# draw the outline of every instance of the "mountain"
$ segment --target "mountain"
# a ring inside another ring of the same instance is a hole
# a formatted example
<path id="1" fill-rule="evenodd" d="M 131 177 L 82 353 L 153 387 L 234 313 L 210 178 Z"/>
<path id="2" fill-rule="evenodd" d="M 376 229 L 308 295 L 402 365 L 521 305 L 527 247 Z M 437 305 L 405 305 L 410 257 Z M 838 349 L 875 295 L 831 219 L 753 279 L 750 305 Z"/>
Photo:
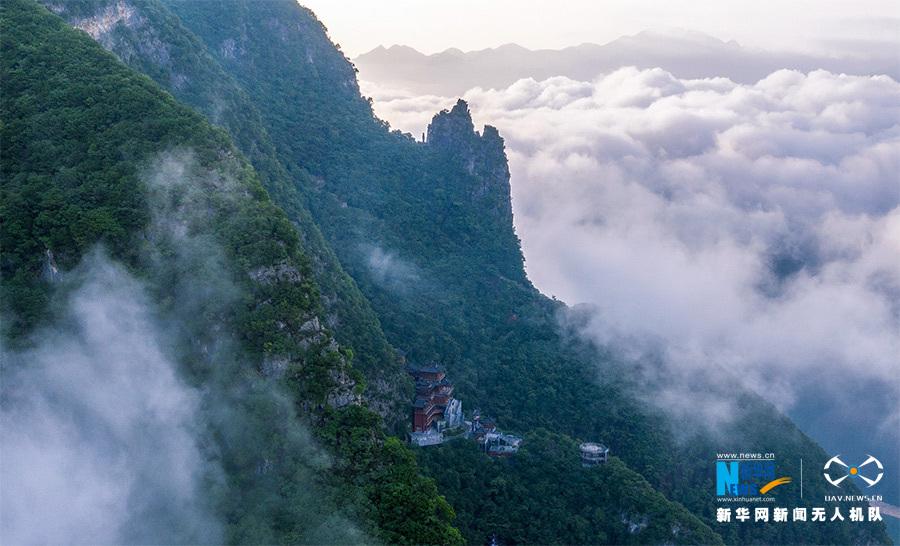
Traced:
<path id="1" fill-rule="evenodd" d="M 319 287 L 325 312 L 321 318 L 341 343 L 354 348 L 356 355 L 356 367 L 363 372 L 370 387 L 366 398 L 395 428 L 406 417 L 405 406 L 397 402 L 409 394 L 411 388 L 395 353 L 385 339 L 373 311 L 352 280 L 343 270 L 309 214 L 306 201 L 298 191 L 298 185 L 309 185 L 308 174 L 296 168 L 290 172 L 279 162 L 274 145 L 258 111 L 245 92 L 206 51 L 202 43 L 182 26 L 178 18 L 156 2 L 135 1 L 128 3 L 115 2 L 47 3 L 47 7 L 76 27 L 87 32 L 98 42 L 133 68 L 149 76 L 181 102 L 204 114 L 213 123 L 227 130 L 237 146 L 253 165 L 267 191 L 285 205 L 284 209 L 292 223 L 297 226 Z"/>
<path id="2" fill-rule="evenodd" d="M 408 449 L 384 433 L 379 416 L 362 404 L 363 376 L 351 365 L 352 351 L 338 344 L 323 323 L 326 315 L 300 235 L 285 213 L 272 203 L 257 174 L 223 130 L 217 129 L 146 77 L 126 67 L 87 36 L 32 1 L 11 0 L 2 4 L 2 133 L 3 303 L 7 340 L 22 351 L 40 345 L 60 313 L 60 303 L 97 245 L 145 284 L 153 302 L 153 311 L 170 341 L 161 350 L 175 358 L 186 381 L 202 390 L 199 414 L 191 429 L 206 430 L 199 439 L 204 479 L 201 498 L 223 527 L 221 534 L 177 530 L 184 512 L 166 501 L 172 490 L 138 504 L 147 493 L 138 488 L 129 502 L 130 521 L 108 539 L 117 542 L 358 542 L 366 537 L 396 543 L 455 543 L 461 537 L 451 525 L 452 511 L 430 480 L 421 476 Z M 129 478 L 149 487 L 173 470 L 156 466 Z M 34 490 L 4 490 L 4 510 L 33 498 Z M 3 391 L 4 431 L 20 403 L 14 393 Z M 6 515 L 2 532 L 10 541 L 34 541 L 41 528 L 26 529 L 28 536 L 12 536 Z M 86 432 L 94 439 L 121 432 L 101 421 Z M 4 353 L 4 386 L 19 378 Z M 88 417 L 82 412 L 62 425 L 69 429 Z M 90 396 L 101 397 L 106 386 L 100 382 Z M 321 453 L 317 443 L 331 448 Z M 19 367 L 32 365 L 25 357 Z"/>
<path id="3" fill-rule="evenodd" d="M 558 50 L 530 50 L 514 44 L 463 53 L 456 50 L 427 55 L 406 46 L 378 47 L 353 59 L 362 80 L 390 87 L 402 88 L 417 94 L 433 94 L 443 96 L 460 95 L 475 87 L 490 88 L 505 88 L 521 78 L 532 78 L 539 81 L 556 76 L 563 76 L 580 81 L 589 81 L 598 76 L 626 66 L 642 68 L 662 68 L 680 78 L 707 78 L 726 77 L 738 83 L 753 83 L 780 69 L 794 69 L 804 72 L 820 69 L 849 74 L 886 74 L 900 80 L 900 60 L 895 49 L 887 48 L 866 58 L 852 57 L 833 57 L 765 51 L 746 48 L 733 41 L 725 42 L 698 32 L 674 31 L 645 31 L 632 36 L 624 36 L 606 44 L 583 44 Z"/>
<path id="4" fill-rule="evenodd" d="M 57 16 L 26 0 L 3 3 L 3 268 L 4 312 L 20 317 L 6 337 L 24 345 L 37 325 L 51 322 L 60 289 L 46 270 L 69 274 L 97 240 L 150 285 L 160 317 L 174 316 L 179 361 L 194 385 L 241 393 L 212 423 L 211 452 L 220 455 L 227 486 L 206 491 L 226 527 L 225 541 L 243 543 L 369 541 L 357 535 L 323 536 L 323 513 L 336 513 L 374 539 L 389 543 L 515 542 L 720 543 L 884 543 L 883 526 L 830 522 L 791 527 L 774 524 L 743 527 L 715 522 L 713 460 L 717 451 L 741 449 L 778 453 L 781 472 L 795 476 L 800 456 L 813 468 L 828 456 L 771 406 L 750 392 L 731 392 L 741 413 L 714 434 L 691 423 L 678 423 L 643 402 L 640 377 L 603 348 L 585 344 L 559 323 L 572 311 L 539 293 L 528 280 L 512 219 L 509 173 L 502 136 L 492 126 L 476 131 L 465 101 L 433 117 L 425 143 L 388 129 L 360 94 L 352 64 L 335 48 L 313 13 L 291 1 L 180 2 L 175 0 L 100 0 L 48 6 Z M 467 441 L 411 451 L 382 424 L 412 399 L 400 361 L 444 363 L 467 412 L 476 407 L 525 439 L 518 457 L 495 461 Z M 614 450 L 611 462 L 599 469 L 580 467 L 578 440 L 602 440 Z M 199 268 L 176 257 L 203 257 L 175 235 L 222 247 L 222 257 Z M 209 287 L 217 271 L 228 273 L 228 298 L 200 290 L 200 308 L 187 305 L 186 292 Z M 294 444 L 304 437 L 295 428 L 309 429 L 325 455 L 318 459 Z M 822 498 L 824 484 L 810 482 L 804 506 Z M 796 491 L 781 487 L 774 496 L 785 505 L 797 504 Z M 238 350 L 217 352 L 222 331 Z M 147 180 L 180 180 L 172 192 Z M 240 437 L 231 426 L 247 421 Z"/>
<path id="5" fill-rule="evenodd" d="M 793 472 L 800 452 L 808 464 L 825 463 L 826 454 L 769 405 L 750 393 L 734 393 L 745 413 L 714 437 L 697 430 L 687 443 L 675 438 L 666 417 L 641 403 L 631 377 L 608 354 L 576 343 L 559 326 L 558 315 L 564 306 L 539 294 L 527 279 L 510 216 L 495 204 L 508 198 L 509 176 L 497 133 L 489 127 L 476 134 L 464 103 L 434 118 L 425 144 L 390 130 L 373 115 L 352 77 L 352 64 L 328 44 L 324 30 L 311 13 L 290 4 L 234 2 L 219 10 L 203 3 L 166 3 L 253 98 L 272 134 L 284 162 L 305 167 L 316 182 L 307 192 L 312 214 L 345 267 L 371 301 L 389 341 L 414 362 L 436 360 L 445 364 L 465 405 L 496 417 L 506 428 L 524 432 L 544 428 L 579 439 L 600 439 L 614 446 L 617 456 L 666 496 L 708 519 L 714 511 L 703 486 L 710 487 L 710 455 L 721 445 L 751 445 L 785 454 L 787 472 Z M 772 527 L 770 541 L 869 540 L 848 535 L 861 530 L 825 526 L 818 533 L 790 536 L 791 531 Z M 463 532 L 470 541 L 482 541 L 490 534 L 489 523 L 475 519 Z M 432 452 L 441 462 L 433 467 L 446 474 L 464 464 L 440 448 Z M 747 530 L 705 521 L 730 541 L 739 541 Z M 497 501 L 504 510 L 511 499 L 477 498 L 470 515 Z M 443 489 L 449 498 L 468 497 L 464 489 Z M 621 524 L 608 520 L 591 523 L 609 529 Z M 810 489 L 824 494 L 823 484 L 813 484 Z M 525 536 L 526 541 L 539 542 L 538 536 Z M 704 535 L 698 528 L 693 539 Z"/>

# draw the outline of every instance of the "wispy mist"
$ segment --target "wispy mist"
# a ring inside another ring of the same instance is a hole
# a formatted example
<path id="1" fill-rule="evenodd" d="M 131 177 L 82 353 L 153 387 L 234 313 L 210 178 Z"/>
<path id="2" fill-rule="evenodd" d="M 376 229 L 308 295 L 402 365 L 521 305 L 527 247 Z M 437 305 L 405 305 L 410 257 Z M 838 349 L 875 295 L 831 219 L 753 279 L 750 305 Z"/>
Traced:
<path id="1" fill-rule="evenodd" d="M 399 256 L 396 252 L 374 245 L 364 245 L 360 248 L 364 254 L 365 262 L 371 276 L 376 282 L 389 290 L 399 293 L 405 293 L 414 288 L 421 278 L 418 268 L 412 263 Z"/>
<path id="2" fill-rule="evenodd" d="M 235 178 L 244 174 L 236 161 L 225 163 L 223 168 L 211 170 L 202 166 L 189 149 L 160 154 L 147 168 L 144 177 L 152 204 L 152 221 L 146 235 L 151 244 L 147 254 L 148 267 L 160 281 L 156 288 L 172 339 L 176 340 L 182 360 L 190 363 L 188 373 L 204 390 L 203 419 L 216 434 L 215 452 L 218 463 L 229 472 L 225 486 L 210 492 L 217 497 L 219 513 L 229 524 L 229 540 L 244 543 L 272 543 L 287 533 L 292 541 L 301 543 L 358 544 L 369 539 L 334 503 L 335 493 L 326 482 L 331 461 L 298 415 L 294 400 L 277 377 L 263 374 L 263 362 L 242 350 L 240 324 L 235 320 L 252 289 L 248 284 L 264 282 L 228 256 L 216 237 L 225 237 L 223 215 L 247 214 L 253 198 L 247 186 Z M 302 355 L 277 355 L 285 366 L 302 365 Z M 281 270 L 301 282 L 300 273 L 281 263 Z M 254 209 L 255 214 L 272 213 L 268 208 Z"/>
<path id="3" fill-rule="evenodd" d="M 220 543 L 223 529 L 204 493 L 206 487 L 220 479 L 220 469 L 205 458 L 199 445 L 204 432 L 199 408 L 200 394 L 180 380 L 151 317 L 144 289 L 126 272 L 96 252 L 74 274 L 78 286 L 68 298 L 68 310 L 58 326 L 35 333 L 36 346 L 24 352 L 3 354 L 2 439 L 2 538 L 7 544 Z"/>
<path id="4" fill-rule="evenodd" d="M 261 374 L 262 363 L 243 349 L 235 317 L 245 303 L 250 275 L 229 257 L 210 228 L 223 211 L 244 210 L 252 196 L 228 168 L 241 169 L 236 162 L 214 171 L 201 166 L 190 151 L 165 152 L 148 164 L 142 178 L 149 197 L 151 224 L 136 239 L 142 262 L 140 281 L 98 250 L 62 279 L 58 305 L 68 308 L 65 319 L 35 334 L 33 347 L 25 352 L 3 354 L 2 439 L 0 538 L 7 544 L 64 543 L 115 544 L 274 543 L 286 536 L 296 543 L 357 544 L 370 541 L 338 506 L 327 475 L 331 462 L 298 415 L 294 400 L 278 380 Z"/>

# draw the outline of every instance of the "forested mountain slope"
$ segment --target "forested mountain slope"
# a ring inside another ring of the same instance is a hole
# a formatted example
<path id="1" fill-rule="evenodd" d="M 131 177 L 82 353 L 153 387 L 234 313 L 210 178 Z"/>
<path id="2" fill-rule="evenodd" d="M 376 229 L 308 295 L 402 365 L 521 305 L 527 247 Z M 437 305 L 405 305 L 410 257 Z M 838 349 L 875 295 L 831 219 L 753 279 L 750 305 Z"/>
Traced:
<path id="1" fill-rule="evenodd" d="M 98 254 L 121 265 L 145 287 L 153 302 L 152 315 L 170 341 L 163 350 L 179 363 L 179 374 L 202 394 L 196 428 L 205 468 L 201 496 L 222 528 L 220 534 L 168 526 L 165 535 L 136 533 L 161 518 L 180 522 L 185 516 L 162 497 L 146 505 L 128 506 L 135 525 L 118 530 L 116 542 L 349 543 L 380 540 L 401 543 L 455 543 L 461 539 L 451 524 L 452 510 L 438 494 L 432 481 L 419 476 L 412 453 L 397 440 L 385 437 L 379 417 L 361 404 L 362 376 L 351 364 L 351 351 L 335 342 L 330 331 L 321 325 L 324 311 L 302 239 L 283 211 L 272 203 L 258 176 L 225 134 L 145 77 L 127 67 L 85 35 L 31 0 L 9 0 L 2 3 L 2 272 L 4 345 L 23 352 L 42 341 L 41 331 L 57 321 L 61 302 L 79 281 L 78 264 Z M 3 381 L 18 377 L 4 354 Z M 18 401 L 13 393 L 4 392 L 4 410 Z M 17 365 L 29 367 L 28 359 L 15 359 Z"/>
<path id="2" fill-rule="evenodd" d="M 374 312 L 353 281 L 344 271 L 309 214 L 306 201 L 298 191 L 299 186 L 308 185 L 308 175 L 301 169 L 286 170 L 278 158 L 270 137 L 255 106 L 233 78 L 223 70 L 207 51 L 203 43 L 183 27 L 176 17 L 155 0 L 137 0 L 126 2 L 107 0 L 91 0 L 79 2 L 44 2 L 45 6 L 74 26 L 87 32 L 97 41 L 131 67 L 148 75 L 180 101 L 204 114 L 210 122 L 227 130 L 235 144 L 253 165 L 266 189 L 282 206 L 291 221 L 297 225 L 321 292 L 324 311 L 323 320 L 340 342 L 354 348 L 356 366 L 366 377 L 369 388 L 365 395 L 376 409 L 396 428 L 406 415 L 405 404 L 398 403 L 411 393 L 404 373 L 395 353 L 386 340 Z"/>
<path id="3" fill-rule="evenodd" d="M 213 211 L 190 223 L 192 229 L 222 245 L 239 297 L 224 307 L 198 313 L 183 341 L 185 362 L 206 362 L 201 341 L 215 327 L 231 332 L 241 347 L 233 378 L 287 371 L 281 379 L 260 377 L 262 384 L 281 383 L 336 458 L 334 471 L 309 470 L 329 493 L 321 510 L 337 506 L 374 536 L 388 542 L 451 543 L 459 537 L 450 524 L 452 510 L 418 474 L 410 450 L 383 435 L 377 415 L 353 402 L 363 387 L 346 348 L 352 348 L 381 412 L 392 416 L 405 404 L 404 379 L 385 339 L 414 362 L 437 360 L 445 364 L 465 405 L 498 418 L 501 427 L 527 436 L 520 460 L 496 461 L 481 456 L 471 444 L 445 445 L 417 455 L 459 512 L 459 525 L 468 541 L 550 542 L 746 543 L 749 527 L 714 524 L 713 459 L 717 450 L 776 451 L 787 474 L 801 455 L 811 465 L 824 464 L 825 454 L 773 408 L 750 393 L 733 393 L 740 413 L 715 437 L 687 422 L 677 440 L 667 415 L 645 404 L 634 373 L 603 351 L 574 339 L 558 325 L 565 305 L 542 296 L 526 278 L 509 202 L 509 174 L 501 136 L 489 126 L 477 134 L 465 102 L 434 117 L 426 144 L 389 129 L 359 94 L 353 67 L 333 45 L 312 13 L 289 0 L 260 2 L 96 1 L 47 5 L 225 131 L 218 131 L 145 79 L 139 78 L 49 14 L 22 0 L 4 2 L 3 111 L 4 245 L 4 300 L 14 303 L 18 336 L 42 318 L 53 286 L 40 275 L 49 249 L 65 271 L 98 239 L 152 285 L 163 308 L 178 308 L 177 281 L 186 271 L 170 263 L 164 275 L 146 265 L 144 247 L 160 245 L 144 235 L 153 217 L 140 173 L 163 151 L 191 148 L 200 173 L 226 171 L 239 181 L 236 199 L 220 199 L 223 187 L 205 185 L 199 209 Z M 271 492 L 280 500 L 262 503 L 251 494 L 226 509 L 230 542 L 315 542 L 306 529 L 309 503 L 290 498 L 304 487 L 285 465 L 272 480 L 253 485 L 254 491 Z M 887 542 L 881 527 L 819 522 L 808 526 L 752 528 L 767 543 Z M 596 473 L 586 475 L 577 463 L 576 439 L 605 441 L 618 459 Z M 261 455 L 252 452 L 227 466 L 236 491 L 251 484 Z M 286 437 L 267 421 L 258 426 L 263 452 Z M 193 381 L 203 384 L 207 365 L 199 365 Z M 22 62 L 35 52 L 44 56 L 30 65 Z M 793 491 L 777 495 L 795 505 Z M 823 492 L 812 486 L 808 498 Z"/>
<path id="4" fill-rule="evenodd" d="M 713 524 L 713 457 L 724 445 L 778 452 L 786 473 L 796 473 L 800 455 L 809 465 L 824 464 L 825 453 L 765 401 L 739 390 L 731 394 L 741 414 L 726 422 L 715 435 L 688 422 L 676 441 L 669 419 L 657 409 L 646 406 L 627 368 L 595 349 L 568 339 L 556 320 L 563 306 L 540 295 L 527 281 L 509 207 L 509 177 L 501 138 L 492 127 L 476 134 L 464 102 L 434 118 L 427 143 L 391 130 L 373 116 L 369 104 L 359 94 L 351 65 L 331 43 L 312 13 L 288 1 L 259 3 L 236 1 L 218 5 L 171 1 L 165 2 L 206 45 L 208 50 L 244 88 L 259 110 L 285 166 L 308 169 L 314 185 L 304 189 L 316 220 L 343 263 L 375 307 L 389 341 L 415 361 L 434 359 L 446 364 L 464 404 L 497 417 L 503 427 L 523 432 L 544 427 L 575 438 L 604 440 L 628 464 L 671 499 L 679 500 L 733 543 L 742 540 L 748 528 Z M 887 540 L 879 526 L 863 528 L 831 523 L 799 531 L 773 526 L 764 533 L 770 542 L 846 542 Z M 462 463 L 450 455 L 434 468 L 438 474 Z M 822 483 L 809 484 L 812 499 L 825 492 Z M 471 540 L 485 540 L 481 528 L 466 533 Z M 481 498 L 479 502 L 508 502 Z"/>

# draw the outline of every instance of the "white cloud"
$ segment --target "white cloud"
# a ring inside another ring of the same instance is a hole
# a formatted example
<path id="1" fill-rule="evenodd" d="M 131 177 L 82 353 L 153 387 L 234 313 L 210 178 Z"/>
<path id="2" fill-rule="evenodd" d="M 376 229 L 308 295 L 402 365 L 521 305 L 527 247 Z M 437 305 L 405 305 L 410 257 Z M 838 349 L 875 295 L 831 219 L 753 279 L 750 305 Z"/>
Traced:
<path id="1" fill-rule="evenodd" d="M 539 288 L 572 304 L 589 303 L 596 309 L 588 333 L 605 344 L 638 339 L 660 340 L 667 349 L 667 360 L 682 373 L 699 374 L 718 364 L 735 371 L 780 406 L 789 410 L 808 393 L 809 378 L 841 378 L 842 387 L 859 394 L 875 383 L 888 389 L 888 405 L 897 403 L 900 363 L 900 84 L 885 76 L 857 77 L 818 71 L 805 74 L 783 69 L 750 86 L 723 79 L 681 80 L 664 71 L 624 68 L 587 83 L 559 77 L 543 81 L 523 80 L 501 90 L 472 89 L 465 94 L 477 122 L 496 125 L 506 140 L 510 161 L 516 228 L 523 242 L 529 276 Z M 380 96 L 377 86 L 366 84 L 379 114 L 403 130 L 421 131 L 436 108 L 451 106 L 451 98 Z"/>
<path id="2" fill-rule="evenodd" d="M 83 269 L 84 283 L 70 298 L 69 315 L 60 327 L 40 333 L 37 347 L 23 353 L 4 353 L 4 398 L 2 408 L 3 463 L 0 467 L 2 518 L 0 534 L 8 544 L 216 543 L 222 541 L 222 530 L 200 487 L 203 480 L 216 479 L 218 471 L 202 454 L 197 440 L 200 394 L 177 378 L 175 365 L 165 353 L 141 288 L 126 272 L 96 254 Z"/>

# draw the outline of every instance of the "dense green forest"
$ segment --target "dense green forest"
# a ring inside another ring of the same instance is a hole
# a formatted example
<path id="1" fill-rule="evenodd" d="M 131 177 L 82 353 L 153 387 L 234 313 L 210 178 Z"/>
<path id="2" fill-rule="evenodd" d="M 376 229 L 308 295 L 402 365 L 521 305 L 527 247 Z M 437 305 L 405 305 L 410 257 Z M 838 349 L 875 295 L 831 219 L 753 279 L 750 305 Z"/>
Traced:
<path id="1" fill-rule="evenodd" d="M 227 130 L 236 146 L 252 164 L 264 186 L 297 227 L 322 297 L 323 318 L 340 343 L 354 348 L 356 368 L 364 374 L 370 387 L 366 397 L 395 429 L 405 417 L 405 404 L 398 403 L 410 393 L 401 365 L 390 365 L 398 360 L 384 336 L 374 312 L 351 278 L 346 274 L 309 213 L 299 188 L 308 184 L 308 175 L 302 170 L 287 171 L 278 158 L 272 141 L 258 111 L 244 90 L 216 62 L 198 39 L 181 24 L 178 18 L 154 0 L 137 0 L 128 4 L 142 15 L 130 24 L 115 25 L 99 38 L 100 43 L 112 51 L 130 66 L 152 78 L 181 102 L 204 114 L 210 122 Z M 59 4 L 47 3 L 48 7 L 75 24 L 114 6 L 114 2 L 83 0 Z"/>
<path id="2" fill-rule="evenodd" d="M 664 495 L 682 503 L 731 542 L 748 540 L 746 528 L 714 524 L 712 489 L 714 453 L 725 445 L 777 452 L 785 461 L 785 472 L 794 472 L 800 454 L 811 465 L 824 463 L 826 454 L 770 405 L 750 393 L 734 393 L 736 406 L 743 412 L 713 436 L 693 423 L 675 423 L 645 401 L 639 378 L 601 348 L 584 346 L 560 330 L 557 318 L 563 306 L 540 295 L 527 281 L 508 206 L 509 178 L 501 140 L 492 127 L 477 136 L 464 104 L 434 119 L 428 145 L 393 130 L 373 116 L 369 103 L 359 95 L 351 63 L 329 43 L 324 29 L 311 12 L 287 2 L 228 2 L 228 9 L 213 9 L 206 3 L 165 2 L 207 46 L 208 50 L 247 91 L 259 110 L 284 165 L 308 170 L 315 184 L 305 190 L 312 214 L 344 265 L 373 304 L 389 340 L 412 360 L 439 360 L 447 366 L 463 402 L 498 418 L 502 426 L 522 432 L 542 427 L 576 438 L 601 440 Z M 832 524 L 803 530 L 767 529 L 769 542 L 848 542 L 886 539 L 881 528 L 866 530 Z M 390 257 L 397 270 L 393 277 L 372 266 L 372 249 Z M 431 467 L 437 477 L 456 461 L 452 458 L 438 471 Z M 457 498 L 447 482 L 441 484 L 448 497 Z M 815 484 L 811 495 L 825 494 L 822 484 Z M 697 377 L 697 389 L 710 388 Z"/>
<path id="3" fill-rule="evenodd" d="M 30 0 L 12 0 L 2 5 L 2 143 L 3 292 L 5 336 L 13 344 L 28 345 L 30 330 L 53 319 L 54 293 L 66 287 L 42 275 L 49 250 L 61 271 L 71 270 L 96 244 L 148 284 L 161 314 L 180 324 L 177 351 L 187 379 L 207 389 L 212 442 L 207 455 L 226 472 L 226 482 L 207 491 L 225 525 L 228 543 L 357 542 L 361 537 L 322 525 L 338 515 L 360 522 L 365 533 L 392 543 L 456 543 L 460 534 L 450 525 L 454 514 L 430 480 L 420 476 L 408 447 L 384 437 L 380 416 L 361 406 L 335 404 L 333 400 L 359 391 L 365 383 L 351 364 L 352 351 L 333 343 L 327 330 L 310 332 L 302 326 L 323 311 L 300 236 L 285 214 L 273 204 L 254 170 L 231 143 L 228 135 L 157 87 L 150 79 L 129 69 L 87 37 Z M 331 470 L 312 454 L 303 431 L 308 425 L 335 456 Z M 287 362 L 281 377 L 260 373 L 271 360 Z M 225 402 L 231 408 L 227 420 L 212 410 Z M 211 353 L 204 348 L 214 341 L 229 348 Z M 199 282 L 204 285 L 206 297 L 191 297 Z M 321 500 L 310 504 L 310 491 L 322 491 Z M 410 514 L 425 526 L 410 527 Z M 173 221 L 184 229 L 167 229 Z"/>
<path id="4" fill-rule="evenodd" d="M 568 437 L 541 428 L 524 435 L 523 447 L 516 456 L 483 461 L 484 455 L 473 443 L 453 442 L 421 453 L 422 462 L 437 478 L 440 489 L 447 492 L 450 502 L 459 509 L 458 525 L 470 542 L 478 542 L 480 537 L 495 535 L 515 544 L 644 544 L 648 543 L 721 544 L 721 538 L 681 506 L 668 501 L 638 474 L 613 456 L 606 465 L 582 468 L 577 443 Z"/>
<path id="5" fill-rule="evenodd" d="M 824 464 L 825 453 L 769 404 L 749 392 L 733 395 L 740 414 L 715 436 L 691 423 L 678 423 L 647 402 L 640 377 L 601 347 L 589 346 L 559 326 L 564 304 L 543 296 L 529 283 L 512 221 L 508 168 L 501 135 L 490 126 L 477 133 L 465 102 L 434 117 L 427 144 L 389 128 L 360 94 L 353 68 L 312 13 L 289 0 L 205 2 L 127 0 L 123 5 L 137 14 L 97 31 L 90 22 L 121 2 L 98 0 L 46 4 L 58 17 L 26 0 L 3 0 L 3 133 L 3 313 L 7 339 L 23 344 L 35 326 L 52 319 L 55 285 L 41 275 L 49 249 L 62 270 L 70 270 L 97 242 L 152 286 L 160 309 L 177 315 L 188 271 L 205 271 L 172 258 L 179 242 L 153 233 L 155 196 L 146 176 L 166 153 L 187 166 L 187 187 L 163 198 L 177 212 L 185 191 L 192 209 L 205 212 L 186 219 L 195 237 L 223 248 L 226 277 L 240 296 L 191 310 L 181 350 L 186 372 L 197 385 L 217 380 L 243 392 L 277 388 L 287 392 L 298 417 L 285 416 L 264 397 L 241 397 L 236 402 L 249 419 L 241 449 L 221 450 L 233 495 L 221 492 L 217 505 L 229 525 L 229 543 L 313 542 L 324 538 L 310 532 L 317 515 L 333 511 L 357 522 L 374 538 L 389 543 L 484 543 L 493 537 L 502 543 L 747 543 L 751 528 L 714 523 L 714 458 L 717 450 L 776 451 L 787 474 L 801 456 L 811 465 Z M 412 451 L 401 441 L 411 388 L 393 346 L 414 363 L 435 360 L 445 364 L 465 407 L 497 418 L 502 428 L 524 434 L 524 447 L 515 458 L 489 459 L 468 441 Z M 758 543 L 888 543 L 882 527 L 829 523 L 751 529 Z M 308 426 L 334 460 L 328 469 L 311 466 L 290 439 L 293 426 Z M 200 347 L 216 325 L 224 325 L 237 347 L 215 375 Z M 579 439 L 608 443 L 616 457 L 604 468 L 582 469 L 575 453 Z M 264 480 L 250 479 L 260 457 L 279 461 L 276 472 Z M 311 508 L 302 493 L 307 485 L 327 491 L 328 503 Z M 288 363 L 280 379 L 259 372 L 271 362 Z M 311 342 L 304 329 L 314 317 L 323 326 Z M 107 54 L 86 35 L 65 26 L 60 18 L 90 31 Z M 807 498 L 821 497 L 825 490 L 812 485 Z M 778 497 L 796 502 L 792 491 L 779 491 Z"/>

